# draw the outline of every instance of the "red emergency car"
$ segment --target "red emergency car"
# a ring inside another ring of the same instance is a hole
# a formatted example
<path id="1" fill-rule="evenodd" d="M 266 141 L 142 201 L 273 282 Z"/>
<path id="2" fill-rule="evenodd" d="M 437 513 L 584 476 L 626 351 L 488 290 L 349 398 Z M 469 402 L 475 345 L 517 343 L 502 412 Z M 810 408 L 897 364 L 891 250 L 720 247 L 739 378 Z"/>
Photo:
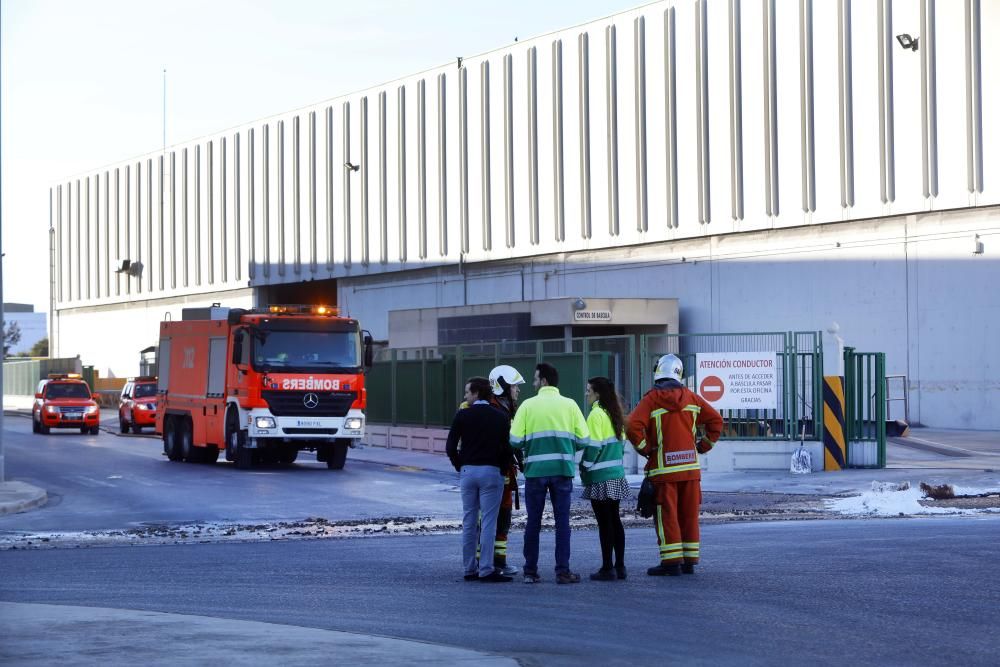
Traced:
<path id="1" fill-rule="evenodd" d="M 76 374 L 51 374 L 48 379 L 43 380 L 39 383 L 32 409 L 33 433 L 47 434 L 53 428 L 79 428 L 82 433 L 98 434 L 99 430 L 100 413 L 96 394 L 92 393 L 89 385 Z"/>
<path id="2" fill-rule="evenodd" d="M 128 380 L 122 390 L 119 407 L 119 422 L 121 434 L 128 433 L 130 429 L 134 433 L 140 433 L 143 427 L 155 427 L 157 406 L 157 377 L 136 377 Z"/>

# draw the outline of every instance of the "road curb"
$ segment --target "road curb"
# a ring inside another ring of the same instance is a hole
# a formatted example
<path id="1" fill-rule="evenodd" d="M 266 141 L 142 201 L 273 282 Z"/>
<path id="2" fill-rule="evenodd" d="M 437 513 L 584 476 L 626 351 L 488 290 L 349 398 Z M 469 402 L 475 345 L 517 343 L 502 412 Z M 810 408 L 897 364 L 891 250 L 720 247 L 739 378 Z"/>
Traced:
<path id="1" fill-rule="evenodd" d="M 22 482 L 11 481 L 7 482 L 0 482 L 0 515 L 13 514 L 26 511 L 44 505 L 47 501 L 47 494 L 45 490 Z"/>

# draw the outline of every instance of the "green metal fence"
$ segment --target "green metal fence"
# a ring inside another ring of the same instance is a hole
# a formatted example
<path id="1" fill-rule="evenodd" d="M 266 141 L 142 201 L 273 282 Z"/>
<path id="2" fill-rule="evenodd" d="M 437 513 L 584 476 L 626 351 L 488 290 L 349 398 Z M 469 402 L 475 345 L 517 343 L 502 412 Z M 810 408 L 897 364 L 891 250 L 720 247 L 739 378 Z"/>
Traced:
<path id="1" fill-rule="evenodd" d="M 885 353 L 860 353 L 849 347 L 845 347 L 844 353 L 845 369 L 845 436 L 847 443 L 847 462 L 850 467 L 884 468 L 886 463 L 886 412 L 885 389 Z"/>
<path id="2" fill-rule="evenodd" d="M 37 387 L 38 382 L 52 373 L 81 373 L 83 369 L 79 358 L 33 359 L 16 359 L 4 360 L 3 373 L 3 390 L 5 395 L 18 396 L 33 396 Z"/>
<path id="3" fill-rule="evenodd" d="M 536 364 L 546 362 L 556 367 L 560 375 L 559 392 L 577 401 L 586 414 L 588 408 L 584 400 L 586 379 L 599 375 L 612 378 L 627 404 L 632 401 L 635 370 L 635 338 L 630 335 L 592 338 L 502 342 L 417 348 L 382 349 L 366 379 L 368 402 L 368 419 L 373 423 L 396 425 L 448 426 L 463 398 L 465 380 L 473 376 L 488 376 L 491 369 L 500 364 L 514 365 L 525 377 L 526 383 L 520 387 L 520 401 L 535 395 L 531 381 Z"/>
<path id="4" fill-rule="evenodd" d="M 465 380 L 473 375 L 487 376 L 490 370 L 501 363 L 515 366 L 527 379 L 521 387 L 521 401 L 535 395 L 530 380 L 537 362 L 550 362 L 560 371 L 560 393 L 576 400 L 586 414 L 583 396 L 587 377 L 605 375 L 614 381 L 627 411 L 632 409 L 651 385 L 656 360 L 665 353 L 677 354 L 685 363 L 687 385 L 695 391 L 699 385 L 696 360 L 698 353 L 739 352 L 775 352 L 779 402 L 775 409 L 721 410 L 726 423 L 723 438 L 730 440 L 823 440 L 823 364 L 822 335 L 818 332 L 767 332 L 719 334 L 654 334 L 565 339 L 484 343 L 480 344 L 381 350 L 367 378 L 369 420 L 373 423 L 393 425 L 448 426 L 462 397 Z M 885 359 L 883 353 L 857 353 L 849 347 L 845 352 L 845 387 L 848 464 L 853 467 L 885 467 Z"/>
<path id="5" fill-rule="evenodd" d="M 699 381 L 695 360 L 698 353 L 745 352 L 774 352 L 776 356 L 779 400 L 776 409 L 720 410 L 725 422 L 724 438 L 731 440 L 787 440 L 802 437 L 812 440 L 822 437 L 822 384 L 823 378 L 822 340 L 820 332 L 764 332 L 758 333 L 694 334 L 647 334 L 640 338 L 640 387 L 645 392 L 652 384 L 653 372 L 656 362 L 661 355 L 671 353 L 680 357 L 685 366 L 687 386 L 696 392 Z"/>

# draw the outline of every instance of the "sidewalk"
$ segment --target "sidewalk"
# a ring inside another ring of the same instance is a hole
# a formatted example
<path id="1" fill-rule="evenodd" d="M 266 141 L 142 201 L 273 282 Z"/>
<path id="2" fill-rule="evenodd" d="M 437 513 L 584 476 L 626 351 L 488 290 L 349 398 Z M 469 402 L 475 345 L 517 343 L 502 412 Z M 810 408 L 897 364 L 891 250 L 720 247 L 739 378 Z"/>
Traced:
<path id="1" fill-rule="evenodd" d="M 475 651 L 416 641 L 268 623 L 146 611 L 20 603 L 0 602 L 0 664 L 49 665 L 64 662 L 75 665 L 105 665 L 121 659 L 125 650 L 130 663 L 149 665 L 255 665 L 278 662 L 284 665 L 316 665 L 334 662 L 356 665 L 480 665 L 490 667 L 516 667 L 516 660 Z"/>

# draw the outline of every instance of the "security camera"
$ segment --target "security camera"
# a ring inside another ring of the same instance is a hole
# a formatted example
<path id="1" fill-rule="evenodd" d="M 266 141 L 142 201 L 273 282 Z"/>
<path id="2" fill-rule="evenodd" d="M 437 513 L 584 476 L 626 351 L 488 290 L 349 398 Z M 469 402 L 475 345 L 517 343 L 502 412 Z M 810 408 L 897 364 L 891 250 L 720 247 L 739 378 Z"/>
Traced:
<path id="1" fill-rule="evenodd" d="M 355 165 L 348 161 L 344 163 L 345 168 L 355 172 L 359 171 L 360 167 L 360 165 Z"/>
<path id="2" fill-rule="evenodd" d="M 577 298 L 573 303 L 573 308 L 576 310 L 582 310 L 586 308 L 586 302 L 581 298 Z"/>

